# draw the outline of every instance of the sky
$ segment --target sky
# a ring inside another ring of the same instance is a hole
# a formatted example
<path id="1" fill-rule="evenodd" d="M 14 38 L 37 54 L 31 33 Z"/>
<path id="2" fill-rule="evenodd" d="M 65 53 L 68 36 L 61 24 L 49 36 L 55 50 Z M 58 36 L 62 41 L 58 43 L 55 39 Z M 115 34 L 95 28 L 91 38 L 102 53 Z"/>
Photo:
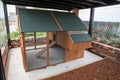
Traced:
<path id="1" fill-rule="evenodd" d="M 94 21 L 100 21 L 113 22 L 120 22 L 120 5 L 117 5 L 113 6 L 103 7 L 95 8 L 94 18 Z M 90 9 L 86 9 L 84 10 L 80 10 L 79 13 L 79 17 L 83 20 L 88 21 L 90 16 Z"/>
<path id="2" fill-rule="evenodd" d="M 15 6 L 11 5 L 7 5 L 8 15 L 9 17 L 9 13 L 14 12 L 15 14 L 16 9 L 15 11 Z M 3 17 L 4 13 L 3 10 L 3 6 L 1 2 L 0 3 L 0 17 Z"/>
<path id="3" fill-rule="evenodd" d="M 113 6 L 103 7 L 95 8 L 94 19 L 94 21 L 100 21 L 113 22 L 120 22 L 120 5 L 115 5 Z M 87 21 L 89 21 L 90 13 L 90 9 L 84 9 L 79 11 L 79 16 L 82 20 Z M 7 6 L 8 10 L 8 17 L 10 12 L 15 12 L 16 10 L 15 11 L 15 6 L 11 5 L 9 5 Z M 2 9 L 0 9 L 0 17 L 3 15 L 3 12 L 1 12 Z M 1 4 L 0 2 L 0 6 L 1 8 Z"/>

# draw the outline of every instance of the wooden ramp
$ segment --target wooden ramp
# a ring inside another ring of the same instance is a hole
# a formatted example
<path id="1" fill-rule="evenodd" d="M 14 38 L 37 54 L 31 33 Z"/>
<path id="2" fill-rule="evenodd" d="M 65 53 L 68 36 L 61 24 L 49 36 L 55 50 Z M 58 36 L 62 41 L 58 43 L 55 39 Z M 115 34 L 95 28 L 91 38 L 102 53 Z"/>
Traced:
<path id="1" fill-rule="evenodd" d="M 40 57 L 41 55 L 47 51 L 47 47 L 44 48 L 36 54 L 36 57 Z M 49 47 L 51 47 L 57 43 L 55 42 L 51 42 L 53 43 L 50 43 Z"/>

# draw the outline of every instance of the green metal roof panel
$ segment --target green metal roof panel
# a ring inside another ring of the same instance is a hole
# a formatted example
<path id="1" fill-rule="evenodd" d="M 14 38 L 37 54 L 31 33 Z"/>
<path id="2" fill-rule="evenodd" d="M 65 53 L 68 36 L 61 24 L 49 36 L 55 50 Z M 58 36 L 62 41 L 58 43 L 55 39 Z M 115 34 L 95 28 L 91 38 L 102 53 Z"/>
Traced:
<path id="1" fill-rule="evenodd" d="M 19 11 L 21 24 L 22 28 L 22 32 L 43 32 L 56 31 L 60 31 L 60 30 L 56 23 L 51 15 L 52 14 L 48 11 L 36 10 L 23 9 L 20 9 Z"/>
<path id="2" fill-rule="evenodd" d="M 81 42 L 90 41 L 93 39 L 87 34 L 70 34 L 70 36 L 75 43 L 77 42 Z"/>
<path id="3" fill-rule="evenodd" d="M 64 31 L 68 31 L 79 30 L 83 31 L 81 30 L 87 30 L 87 29 L 82 22 L 81 19 L 74 14 L 73 13 L 61 12 L 54 12 L 55 15 L 63 30 Z"/>

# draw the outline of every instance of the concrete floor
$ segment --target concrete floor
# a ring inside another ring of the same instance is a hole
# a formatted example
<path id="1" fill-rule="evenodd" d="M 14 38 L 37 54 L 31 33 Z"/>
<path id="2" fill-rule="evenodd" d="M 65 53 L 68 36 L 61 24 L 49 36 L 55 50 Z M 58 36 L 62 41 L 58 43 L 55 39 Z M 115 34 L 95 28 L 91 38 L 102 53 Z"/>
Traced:
<path id="1" fill-rule="evenodd" d="M 46 57 L 46 52 L 44 53 L 38 58 L 36 56 L 37 53 L 43 49 L 35 49 L 37 50 L 32 50 L 26 51 L 27 61 L 28 70 L 31 70 L 44 67 L 47 66 Z M 50 64 L 55 64 L 60 63 L 65 61 L 65 50 L 62 48 L 58 46 L 56 46 L 51 48 L 50 48 L 49 52 L 50 60 Z"/>
<path id="2" fill-rule="evenodd" d="M 46 68 L 42 69 L 40 69 L 28 72 L 25 72 L 23 66 L 22 62 L 21 49 L 19 48 L 14 48 L 10 50 L 9 53 L 7 66 L 8 66 L 6 73 L 6 76 L 7 80 L 41 80 L 48 77 L 56 75 L 62 73 L 72 70 L 76 68 L 78 68 L 85 65 L 90 64 L 97 61 L 102 60 L 103 58 L 90 52 L 86 51 L 85 52 L 84 58 L 78 59 L 71 61 L 59 64 L 54 66 L 50 66 Z"/>

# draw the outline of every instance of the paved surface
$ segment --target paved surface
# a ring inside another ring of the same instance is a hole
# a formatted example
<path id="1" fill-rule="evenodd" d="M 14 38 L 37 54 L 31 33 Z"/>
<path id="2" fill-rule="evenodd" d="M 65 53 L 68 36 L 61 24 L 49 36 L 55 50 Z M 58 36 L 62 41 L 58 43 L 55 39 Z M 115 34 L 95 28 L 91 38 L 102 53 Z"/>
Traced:
<path id="1" fill-rule="evenodd" d="M 84 58 L 79 59 L 71 61 L 64 63 L 59 64 L 55 66 L 50 66 L 46 68 L 42 69 L 40 69 L 28 72 L 25 72 L 23 66 L 22 62 L 21 49 L 19 48 L 14 48 L 10 50 L 9 53 L 8 61 L 7 65 L 8 67 L 6 75 L 7 79 L 8 80 L 39 80 L 37 79 L 41 80 L 41 79 L 49 77 L 55 75 L 65 72 L 69 71 L 82 66 L 98 61 L 102 59 L 104 59 L 99 56 L 91 53 L 90 52 L 86 51 L 85 52 Z"/>

